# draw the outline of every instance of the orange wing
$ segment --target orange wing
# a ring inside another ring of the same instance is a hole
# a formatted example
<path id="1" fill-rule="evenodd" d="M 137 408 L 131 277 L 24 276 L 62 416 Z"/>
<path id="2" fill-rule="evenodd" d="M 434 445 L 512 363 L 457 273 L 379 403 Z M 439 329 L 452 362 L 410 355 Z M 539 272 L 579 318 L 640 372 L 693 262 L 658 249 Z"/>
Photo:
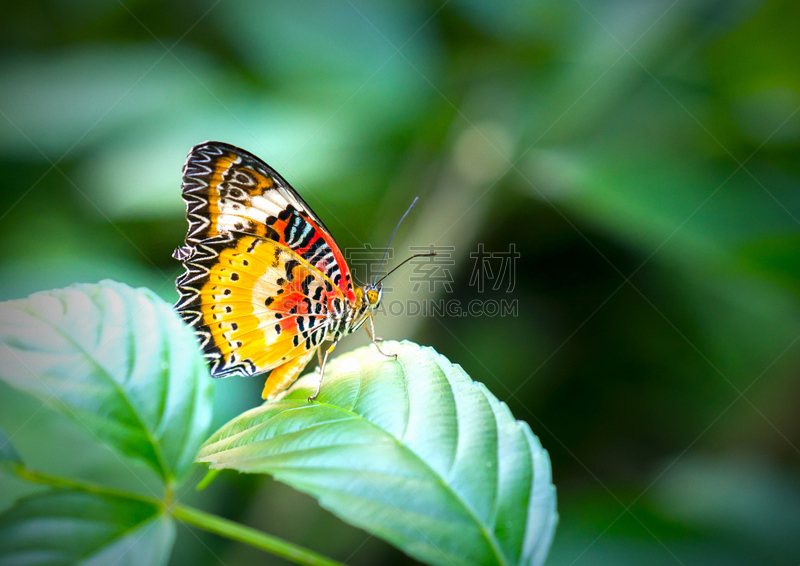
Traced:
<path id="1" fill-rule="evenodd" d="M 291 378 L 296 377 L 327 335 L 327 314 L 332 309 L 341 309 L 344 296 L 328 277 L 284 245 L 272 240 L 232 232 L 200 243 L 191 258 L 185 261 L 187 271 L 178 282 L 184 297 L 176 307 L 186 322 L 194 327 L 200 339 L 204 354 L 210 362 L 212 376 L 255 375 L 289 364 L 295 368 L 304 359 Z"/>

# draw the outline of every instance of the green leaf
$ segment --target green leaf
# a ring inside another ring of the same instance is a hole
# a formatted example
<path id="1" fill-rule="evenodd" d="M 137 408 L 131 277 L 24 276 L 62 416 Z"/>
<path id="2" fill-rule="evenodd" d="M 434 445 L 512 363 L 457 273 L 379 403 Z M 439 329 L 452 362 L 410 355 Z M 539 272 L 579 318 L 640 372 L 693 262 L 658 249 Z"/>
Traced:
<path id="1" fill-rule="evenodd" d="M 113 564 L 117 566 L 146 564 L 151 565 L 165 564 L 169 557 L 175 534 L 174 521 L 162 513 L 159 507 L 147 502 L 101 494 L 59 490 L 24 498 L 0 517 L 0 565 L 67 565 L 77 564 L 90 565 Z"/>
<path id="2" fill-rule="evenodd" d="M 84 284 L 31 295 L 28 299 L 0 303 L 0 378 L 16 388 L 33 394 L 85 427 L 95 438 L 125 455 L 142 460 L 167 481 L 188 471 L 209 424 L 211 416 L 210 379 L 192 333 L 166 303 L 149 290 L 132 288 L 106 280 L 99 284 Z"/>
<path id="3" fill-rule="evenodd" d="M 229 468 L 252 473 L 267 473 L 297 489 L 316 496 L 324 507 L 347 521 L 391 542 L 413 557 L 434 564 L 452 565 L 467 564 L 543 564 L 548 551 L 557 519 L 548 457 L 526 423 L 515 421 L 506 405 L 498 401 L 483 385 L 472 381 L 463 370 L 432 350 L 407 342 L 386 342 L 382 348 L 399 356 L 391 361 L 368 346 L 337 358 L 329 365 L 318 401 L 309 402 L 318 374 L 303 376 L 282 400 L 266 403 L 237 417 L 212 436 L 203 447 L 198 458 L 216 468 Z"/>

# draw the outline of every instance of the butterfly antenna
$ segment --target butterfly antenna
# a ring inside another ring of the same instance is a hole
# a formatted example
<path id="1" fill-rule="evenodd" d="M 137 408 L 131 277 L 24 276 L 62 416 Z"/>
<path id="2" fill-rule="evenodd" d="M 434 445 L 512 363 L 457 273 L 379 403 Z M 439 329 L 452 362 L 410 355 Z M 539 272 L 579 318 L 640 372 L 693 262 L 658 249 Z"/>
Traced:
<path id="1" fill-rule="evenodd" d="M 395 236 L 400 226 L 405 219 L 416 204 L 419 198 L 420 197 L 416 196 L 413 201 L 405 213 L 404 213 L 393 232 L 378 270 L 375 276 L 374 280 L 373 285 L 377 284 L 378 277 L 385 262 L 392 243 Z M 411 259 L 416 256 L 412 256 L 412 258 L 407 259 Z M 404 263 L 409 260 L 405 260 Z"/>
<path id="2" fill-rule="evenodd" d="M 378 281 L 374 284 L 379 284 L 400 267 L 409 261 L 415 258 L 420 257 L 432 257 L 438 255 L 434 252 L 427 253 L 423 253 L 415 254 L 409 257 L 396 266 L 392 269 Z"/>

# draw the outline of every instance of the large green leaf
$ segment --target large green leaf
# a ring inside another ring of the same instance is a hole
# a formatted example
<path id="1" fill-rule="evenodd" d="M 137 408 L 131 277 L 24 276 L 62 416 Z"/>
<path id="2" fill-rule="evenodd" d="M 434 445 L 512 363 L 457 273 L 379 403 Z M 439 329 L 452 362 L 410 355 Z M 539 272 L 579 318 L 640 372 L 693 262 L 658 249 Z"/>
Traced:
<path id="1" fill-rule="evenodd" d="M 207 431 L 211 416 L 210 380 L 191 331 L 185 327 L 170 306 L 150 291 L 106 281 L 95 285 L 75 285 L 68 288 L 33 294 L 29 298 L 0 304 L 0 379 L 45 401 L 82 425 L 99 440 L 126 455 L 144 461 L 167 481 L 187 471 Z"/>
<path id="2" fill-rule="evenodd" d="M 162 512 L 158 506 L 142 501 L 92 493 L 59 490 L 26 497 L 0 516 L 0 566 L 51 565 L 99 565 L 112 564 L 118 566 L 146 564 L 151 565 L 165 564 L 169 557 L 175 533 L 173 520 Z"/>
<path id="3" fill-rule="evenodd" d="M 391 542 L 415 558 L 434 564 L 542 564 L 548 553 L 557 518 L 548 457 L 526 423 L 515 421 L 509 410 L 481 384 L 473 382 L 463 370 L 429 348 L 406 342 L 387 342 L 383 349 L 399 354 L 396 362 L 382 356 L 369 346 L 337 358 L 329 365 L 318 401 L 308 402 L 318 374 L 304 376 L 283 399 L 257 407 L 232 420 L 206 442 L 198 458 L 216 468 L 229 468 L 252 473 L 266 473 L 318 498 L 323 506 L 349 522 Z"/>

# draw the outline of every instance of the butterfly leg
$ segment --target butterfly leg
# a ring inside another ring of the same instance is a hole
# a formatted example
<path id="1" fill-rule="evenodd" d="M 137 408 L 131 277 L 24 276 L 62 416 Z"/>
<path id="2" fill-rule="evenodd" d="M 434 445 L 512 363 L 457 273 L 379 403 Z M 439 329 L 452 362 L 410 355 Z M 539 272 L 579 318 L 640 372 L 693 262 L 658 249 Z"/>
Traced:
<path id="1" fill-rule="evenodd" d="M 315 393 L 313 395 L 308 397 L 308 401 L 314 401 L 319 394 L 321 387 L 322 382 L 324 375 L 325 366 L 329 355 L 335 348 L 338 342 L 333 342 L 333 344 L 326 350 L 321 362 L 321 367 L 319 379 Z"/>
<path id="2" fill-rule="evenodd" d="M 375 333 L 374 322 L 372 315 L 369 315 L 368 323 L 365 327 L 369 336 L 379 353 L 386 357 L 396 359 L 398 354 L 388 354 L 382 351 L 379 344 L 384 339 L 376 337 Z"/>
<path id="3" fill-rule="evenodd" d="M 314 369 L 317 373 L 321 373 L 324 361 L 323 358 L 322 349 L 321 347 L 317 349 L 318 366 Z"/>

